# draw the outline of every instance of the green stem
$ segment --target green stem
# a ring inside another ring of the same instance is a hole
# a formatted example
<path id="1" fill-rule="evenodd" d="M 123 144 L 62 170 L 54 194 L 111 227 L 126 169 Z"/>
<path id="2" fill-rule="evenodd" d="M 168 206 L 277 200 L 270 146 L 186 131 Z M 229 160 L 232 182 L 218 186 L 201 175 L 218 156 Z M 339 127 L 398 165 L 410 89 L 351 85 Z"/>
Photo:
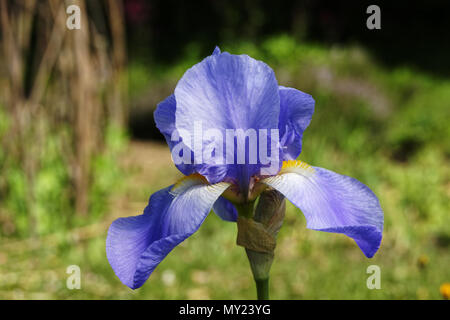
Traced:
<path id="1" fill-rule="evenodd" d="M 263 252 L 255 251 L 246 247 L 246 253 L 248 257 L 254 280 L 255 280 L 257 291 L 257 300 L 269 300 L 269 274 L 274 256 L 273 252 Z M 248 219 L 253 219 L 254 213 L 254 201 L 235 205 L 239 215 L 238 221 L 238 229 L 240 225 L 241 227 L 238 232 L 242 232 L 246 234 L 251 231 L 255 232 L 255 229 L 250 230 L 246 228 L 255 227 L 255 225 L 239 223 L 239 220 L 242 216 L 245 222 Z M 256 233 L 256 235 L 265 239 L 261 234 Z M 238 234 L 238 245 L 240 238 Z"/>
<path id="2" fill-rule="evenodd" d="M 269 274 L 272 263 L 274 257 L 273 253 L 267 253 L 257 252 L 246 248 L 246 251 L 250 264 L 254 280 L 255 280 L 257 291 L 257 300 L 269 300 Z"/>
<path id="3" fill-rule="evenodd" d="M 265 278 L 267 279 L 255 279 L 256 286 L 257 290 L 257 299 L 260 300 L 269 300 L 269 278 Z"/>
<path id="4" fill-rule="evenodd" d="M 237 210 L 239 215 L 245 217 L 249 219 L 253 217 L 254 211 L 254 201 L 250 201 L 252 202 L 247 202 L 243 203 L 235 204 L 235 206 Z"/>

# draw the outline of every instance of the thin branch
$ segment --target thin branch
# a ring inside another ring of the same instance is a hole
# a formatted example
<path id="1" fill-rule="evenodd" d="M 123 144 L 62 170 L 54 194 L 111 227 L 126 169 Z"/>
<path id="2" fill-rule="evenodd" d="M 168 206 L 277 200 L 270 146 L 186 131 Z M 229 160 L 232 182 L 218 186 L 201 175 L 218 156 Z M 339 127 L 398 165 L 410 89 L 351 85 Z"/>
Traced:
<path id="1" fill-rule="evenodd" d="M 59 53 L 60 53 L 66 31 L 65 22 L 65 7 L 62 1 L 58 10 L 58 14 L 55 21 L 49 43 L 42 59 L 35 79 L 33 85 L 30 96 L 30 102 L 33 108 L 36 108 L 42 98 L 53 68 L 58 58 Z"/>

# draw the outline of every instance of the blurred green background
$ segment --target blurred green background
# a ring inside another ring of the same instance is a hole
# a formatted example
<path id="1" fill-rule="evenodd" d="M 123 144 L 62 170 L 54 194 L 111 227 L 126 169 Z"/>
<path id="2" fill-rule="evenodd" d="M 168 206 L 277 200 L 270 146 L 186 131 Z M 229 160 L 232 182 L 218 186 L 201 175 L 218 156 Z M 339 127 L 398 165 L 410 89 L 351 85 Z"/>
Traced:
<path id="1" fill-rule="evenodd" d="M 111 222 L 118 217 L 141 214 L 151 193 L 175 182 L 181 175 L 171 163 L 169 150 L 155 127 L 152 116 L 157 103 L 173 92 L 178 80 L 188 68 L 211 53 L 215 45 L 233 54 L 247 54 L 270 65 L 275 71 L 279 84 L 296 88 L 312 95 L 317 103 L 310 127 L 304 134 L 301 160 L 356 178 L 369 186 L 378 196 L 385 214 L 385 227 L 381 248 L 374 258 L 367 259 L 352 240 L 341 235 L 306 230 L 303 214 L 290 203 L 280 233 L 271 274 L 271 298 L 276 299 L 443 299 L 439 288 L 450 281 L 450 125 L 450 72 L 448 31 L 450 19 L 443 12 L 450 12 L 448 3 L 431 0 L 425 9 L 411 1 L 408 6 L 382 4 L 382 30 L 370 31 L 365 26 L 367 3 L 317 1 L 255 2 L 204 1 L 181 3 L 173 1 L 0 1 L 1 19 L 0 104 L 0 299 L 255 299 L 255 288 L 244 249 L 236 245 L 236 224 L 223 222 L 211 213 L 198 232 L 172 251 L 141 289 L 133 291 L 120 283 L 107 262 L 105 251 L 106 232 Z M 82 8 L 82 30 L 65 29 L 65 8 L 73 2 Z M 368 290 L 366 268 L 373 263 L 381 268 L 381 290 Z M 81 270 L 81 290 L 68 290 L 66 268 L 77 264 Z M 423 15 L 411 17 L 420 10 Z"/>

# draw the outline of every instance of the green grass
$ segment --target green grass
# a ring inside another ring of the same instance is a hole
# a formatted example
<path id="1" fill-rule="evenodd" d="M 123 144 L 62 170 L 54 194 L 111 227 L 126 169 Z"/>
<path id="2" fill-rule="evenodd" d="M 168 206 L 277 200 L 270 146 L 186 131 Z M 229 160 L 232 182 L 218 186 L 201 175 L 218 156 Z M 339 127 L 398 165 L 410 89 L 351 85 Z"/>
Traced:
<path id="1" fill-rule="evenodd" d="M 322 233 L 306 229 L 303 214 L 289 203 L 286 218 L 279 235 L 275 261 L 271 273 L 271 298 L 280 299 L 440 299 L 439 285 L 450 280 L 450 165 L 450 104 L 450 79 L 435 78 L 404 65 L 388 70 L 359 48 L 327 48 L 313 44 L 300 44 L 286 36 L 279 36 L 258 45 L 250 43 L 225 44 L 222 49 L 235 53 L 245 53 L 263 60 L 273 67 L 280 84 L 297 88 L 313 95 L 316 101 L 316 108 L 311 125 L 304 134 L 301 159 L 311 164 L 354 177 L 368 185 L 378 196 L 385 214 L 385 229 L 381 248 L 373 259 L 367 259 L 352 240 L 342 235 Z M 244 249 L 236 245 L 236 225 L 224 222 L 211 213 L 199 231 L 168 255 L 141 289 L 133 291 L 122 285 L 109 266 L 105 254 L 105 236 L 110 218 L 99 217 L 91 229 L 58 230 L 51 238 L 30 239 L 6 245 L 0 243 L 0 298 L 129 299 L 255 299 L 255 288 Z M 163 170 L 147 166 L 137 170 L 128 169 L 119 189 L 111 190 L 111 210 L 121 215 L 133 214 L 129 210 L 122 212 L 115 200 L 121 199 L 126 207 L 137 202 L 135 214 L 139 213 L 151 193 L 174 182 L 177 174 L 169 162 Z M 164 67 L 133 63 L 130 69 L 130 82 L 135 84 L 133 94 L 138 95 L 158 82 L 154 95 L 161 91 L 171 91 L 175 82 L 189 66 L 201 59 L 196 50 L 177 65 Z M 67 265 L 80 265 L 82 278 L 82 290 L 68 290 L 65 285 Z M 373 263 L 381 268 L 381 290 L 368 290 L 366 268 Z M 143 181 L 142 171 L 154 171 L 150 180 Z"/>

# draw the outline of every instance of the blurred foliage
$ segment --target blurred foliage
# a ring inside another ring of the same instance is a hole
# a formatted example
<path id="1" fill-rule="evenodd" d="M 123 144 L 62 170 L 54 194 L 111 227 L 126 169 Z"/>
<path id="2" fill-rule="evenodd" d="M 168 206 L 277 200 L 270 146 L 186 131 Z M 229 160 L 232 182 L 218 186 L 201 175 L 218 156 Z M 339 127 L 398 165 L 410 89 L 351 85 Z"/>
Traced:
<path id="1" fill-rule="evenodd" d="M 368 185 L 378 196 L 385 213 L 385 228 L 382 246 L 373 259 L 365 258 L 353 241 L 344 236 L 308 230 L 301 212 L 289 203 L 286 218 L 279 235 L 275 261 L 271 273 L 271 298 L 280 299 L 441 299 L 439 287 L 450 280 L 450 223 L 448 214 L 450 207 L 450 146 L 449 117 L 450 80 L 433 76 L 406 66 L 387 68 L 358 46 L 326 46 L 309 42 L 299 43 L 290 36 L 282 35 L 266 39 L 259 45 L 245 41 L 226 42 L 220 49 L 236 54 L 245 53 L 264 61 L 274 68 L 278 80 L 281 85 L 294 87 L 311 94 L 316 102 L 316 109 L 310 126 L 304 134 L 301 159 L 311 164 L 354 177 Z M 56 213 L 44 225 L 46 230 L 57 229 L 53 234 L 33 241 L 26 240 L 0 244 L 0 298 L 128 299 L 254 299 L 255 289 L 244 250 L 235 245 L 236 225 L 221 221 L 215 214 L 210 214 L 199 231 L 170 253 L 140 290 L 133 291 L 122 284 L 110 268 L 105 255 L 106 231 L 111 221 L 120 216 L 136 215 L 142 211 L 150 194 L 174 182 L 180 175 L 169 160 L 169 149 L 162 144 L 148 143 L 132 144 L 120 158 L 127 164 L 117 168 L 117 157 L 127 141 L 119 131 L 110 129 L 107 152 L 92 163 L 96 177 L 90 202 L 98 213 L 109 207 L 107 218 L 98 218 L 96 224 L 74 229 L 59 229 L 53 219 L 68 206 L 63 185 L 67 175 L 55 151 L 58 141 L 49 141 L 46 151 L 48 155 L 36 181 L 39 210 L 49 210 Z M 188 46 L 183 58 L 174 64 L 156 64 L 137 59 L 129 62 L 128 73 L 133 111 L 139 116 L 147 114 L 143 121 L 151 131 L 151 114 L 157 103 L 173 92 L 176 82 L 188 67 L 202 59 L 200 46 L 194 43 Z M 26 208 L 21 208 L 24 180 L 19 170 L 10 170 L 5 177 L 13 182 L 7 204 L 19 215 Z M 65 285 L 67 265 L 80 265 L 82 280 L 82 290 L 68 290 Z M 366 269 L 371 263 L 381 267 L 381 290 L 369 290 L 366 286 Z M 0 135 L 8 120 L 0 118 Z M 108 207 L 100 200 L 109 194 Z"/>
<path id="2" fill-rule="evenodd" d="M 121 182 L 125 173 L 119 165 L 118 159 L 126 151 L 126 146 L 129 140 L 128 134 L 121 128 L 110 124 L 105 131 L 105 142 L 104 151 L 93 158 L 91 164 L 93 175 L 92 180 L 92 184 L 89 196 L 90 209 L 88 218 L 77 216 L 77 225 L 83 225 L 101 220 L 109 208 L 109 202 L 111 195 L 122 190 Z"/>
<path id="3" fill-rule="evenodd" d="M 105 212 L 109 193 L 121 175 L 116 162 L 121 149 L 125 146 L 126 98 L 124 94 L 127 87 L 122 71 L 126 56 L 122 2 L 109 0 L 93 2 L 78 0 L 74 2 L 90 21 L 84 28 L 71 33 L 66 26 L 66 5 L 63 1 L 1 1 L 0 83 L 1 87 L 0 104 L 0 237 L 16 238 L 35 237 L 51 234 L 56 230 L 69 228 L 91 222 Z"/>
<path id="4" fill-rule="evenodd" d="M 38 235 L 52 234 L 55 230 L 64 229 L 93 222 L 105 212 L 111 189 L 117 188 L 121 177 L 123 173 L 117 165 L 117 158 L 123 151 L 128 139 L 123 130 L 117 127 L 110 126 L 106 130 L 104 152 L 98 154 L 92 160 L 92 184 L 89 196 L 89 216 L 76 217 L 73 199 L 73 187 L 70 180 L 67 160 L 61 152 L 64 148 L 61 144 L 64 139 L 64 133 L 54 133 L 48 136 L 43 150 L 41 150 L 39 160 L 40 165 L 33 180 L 33 185 L 29 186 L 22 167 L 18 164 L 10 161 L 6 162 L 6 158 L 2 158 L 0 153 L 0 164 L 4 169 L 0 178 L 1 194 L 2 201 L 0 206 L 1 220 L 0 236 L 11 237 L 26 237 L 30 235 L 30 229 Z M 27 199 L 29 190 L 33 191 L 33 202 Z M 30 224 L 34 224 L 36 228 L 32 228 Z M 8 118 L 4 115 L 3 121 Z"/>

